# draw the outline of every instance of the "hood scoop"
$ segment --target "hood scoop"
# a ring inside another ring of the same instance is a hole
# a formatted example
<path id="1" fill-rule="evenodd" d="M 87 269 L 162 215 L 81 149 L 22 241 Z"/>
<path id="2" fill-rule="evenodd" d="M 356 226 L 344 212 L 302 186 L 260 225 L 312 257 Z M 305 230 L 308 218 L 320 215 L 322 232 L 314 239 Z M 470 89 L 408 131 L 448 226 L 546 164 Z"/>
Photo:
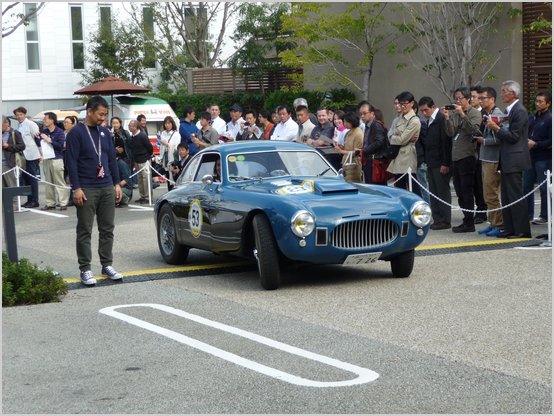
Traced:
<path id="1" fill-rule="evenodd" d="M 323 195 L 344 193 L 355 194 L 359 192 L 357 188 L 349 183 L 344 181 L 333 179 L 334 180 L 317 179 L 312 181 L 311 180 L 315 192 L 319 193 Z M 300 185 L 306 181 L 293 179 L 292 182 L 295 185 Z"/>

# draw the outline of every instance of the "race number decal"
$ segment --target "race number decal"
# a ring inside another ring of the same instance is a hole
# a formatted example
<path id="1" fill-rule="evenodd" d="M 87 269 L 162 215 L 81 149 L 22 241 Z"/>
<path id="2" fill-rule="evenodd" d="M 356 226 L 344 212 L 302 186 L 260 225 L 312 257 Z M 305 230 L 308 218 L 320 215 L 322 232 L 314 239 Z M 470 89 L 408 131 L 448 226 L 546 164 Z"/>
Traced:
<path id="1" fill-rule="evenodd" d="M 191 231 L 194 237 L 198 237 L 201 232 L 203 220 L 203 214 L 201 205 L 199 200 L 195 199 L 191 203 L 188 216 L 188 220 Z"/>

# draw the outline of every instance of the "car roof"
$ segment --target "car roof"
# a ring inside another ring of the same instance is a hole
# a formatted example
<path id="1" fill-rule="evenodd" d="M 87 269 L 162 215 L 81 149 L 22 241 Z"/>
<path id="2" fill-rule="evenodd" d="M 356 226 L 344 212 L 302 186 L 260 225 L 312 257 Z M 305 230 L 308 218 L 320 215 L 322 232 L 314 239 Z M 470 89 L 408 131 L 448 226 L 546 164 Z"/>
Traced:
<path id="1" fill-rule="evenodd" d="M 304 144 L 293 142 L 289 142 L 257 140 L 253 140 L 251 141 L 246 141 L 230 142 L 225 144 L 213 146 L 206 148 L 206 151 L 216 150 L 225 156 L 229 154 L 233 154 L 239 152 L 272 151 L 272 150 L 283 151 L 316 151 L 311 147 Z"/>

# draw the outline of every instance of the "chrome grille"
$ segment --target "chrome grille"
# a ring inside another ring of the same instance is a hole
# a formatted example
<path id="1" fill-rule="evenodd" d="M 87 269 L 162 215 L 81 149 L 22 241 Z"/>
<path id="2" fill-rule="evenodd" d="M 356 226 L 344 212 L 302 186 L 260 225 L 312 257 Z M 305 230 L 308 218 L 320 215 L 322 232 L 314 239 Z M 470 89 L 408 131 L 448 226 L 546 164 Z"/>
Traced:
<path id="1" fill-rule="evenodd" d="M 331 234 L 330 239 L 331 244 L 335 247 L 345 249 L 362 249 L 373 248 L 386 245 L 392 242 L 398 237 L 399 227 L 394 221 L 381 219 L 373 219 L 369 220 L 362 220 L 349 222 L 341 224 L 334 229 Z"/>

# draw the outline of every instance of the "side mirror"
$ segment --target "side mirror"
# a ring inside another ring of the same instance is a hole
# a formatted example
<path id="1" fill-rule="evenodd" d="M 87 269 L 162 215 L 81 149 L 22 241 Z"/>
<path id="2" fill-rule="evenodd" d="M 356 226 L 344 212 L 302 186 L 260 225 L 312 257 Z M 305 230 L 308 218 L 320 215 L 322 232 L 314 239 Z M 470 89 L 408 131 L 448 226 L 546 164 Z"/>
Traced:
<path id="1" fill-rule="evenodd" d="M 209 174 L 203 175 L 202 182 L 204 186 L 210 186 L 213 182 L 213 176 Z"/>
<path id="2" fill-rule="evenodd" d="M 345 178 L 346 176 L 346 172 L 342 167 L 338 172 L 341 177 Z"/>

